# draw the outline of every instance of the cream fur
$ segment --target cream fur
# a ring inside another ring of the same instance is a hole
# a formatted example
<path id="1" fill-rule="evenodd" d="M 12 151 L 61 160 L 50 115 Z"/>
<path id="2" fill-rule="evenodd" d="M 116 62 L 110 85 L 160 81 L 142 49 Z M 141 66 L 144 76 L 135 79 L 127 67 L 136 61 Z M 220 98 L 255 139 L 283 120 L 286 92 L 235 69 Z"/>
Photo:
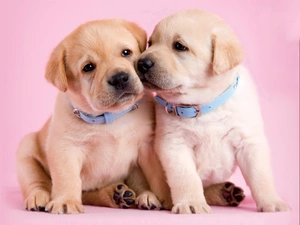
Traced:
<path id="1" fill-rule="evenodd" d="M 144 94 L 143 87 L 134 69 L 134 62 L 145 48 L 146 40 L 146 32 L 135 24 L 122 20 L 112 19 L 89 22 L 82 25 L 65 38 L 53 51 L 47 64 L 46 75 L 47 80 L 55 85 L 60 91 L 57 97 L 53 113 L 51 117 L 40 131 L 26 135 L 20 144 L 17 156 L 17 168 L 19 181 L 25 200 L 25 208 L 29 210 L 44 210 L 54 213 L 80 213 L 84 211 L 82 204 L 88 204 L 118 208 L 135 206 L 134 200 L 139 208 L 144 207 L 151 208 L 153 203 L 158 210 L 161 204 L 148 189 L 148 185 L 141 170 L 146 160 L 142 151 L 150 152 L 153 144 L 154 114 L 152 96 Z M 73 114 L 73 106 L 88 114 L 97 115 L 107 112 L 118 112 L 133 106 L 138 99 L 142 102 L 137 109 L 120 117 L 110 124 L 88 124 Z M 128 88 L 124 90 L 127 94 L 109 84 L 109 79 L 116 74 L 121 72 L 128 73 Z M 89 72 L 84 72 L 83 68 L 90 63 L 94 65 L 95 69 Z M 129 49 L 132 53 L 126 57 L 121 54 L 124 49 Z M 115 192 L 120 192 L 120 203 L 114 200 Z M 125 191 L 130 191 L 133 196 L 124 196 Z M 119 185 L 124 182 L 134 190 L 129 189 L 125 184 Z M 126 203 L 126 198 L 130 198 L 130 204 Z"/>
<path id="2" fill-rule="evenodd" d="M 248 71 L 241 65 L 243 58 L 243 53 L 241 45 L 231 29 L 222 19 L 210 13 L 198 10 L 186 10 L 174 14 L 165 18 L 159 22 L 150 38 L 151 46 L 141 55 L 139 59 L 149 59 L 155 64 L 146 72 L 140 72 L 144 85 L 149 89 L 154 91 L 165 100 L 176 104 L 197 105 L 208 103 L 226 90 L 229 86 L 235 82 L 236 76 L 240 76 L 238 88 L 234 94 L 224 105 L 209 113 L 193 118 L 186 118 L 178 117 L 173 114 L 167 114 L 161 105 L 156 104 L 156 119 L 155 150 L 161 162 L 166 174 L 168 184 L 170 187 L 174 213 L 209 213 L 211 210 L 204 197 L 204 188 L 212 184 L 223 182 L 230 177 L 238 165 L 251 191 L 252 195 L 257 205 L 257 210 L 265 212 L 286 211 L 290 209 L 287 203 L 283 202 L 275 191 L 270 164 L 270 150 L 264 132 L 262 119 L 254 83 Z M 166 194 L 162 192 L 163 188 L 156 188 L 161 183 L 152 179 L 149 184 L 155 186 L 154 191 L 160 199 L 167 199 Z M 176 41 L 188 48 L 184 51 L 179 51 L 174 48 Z"/>

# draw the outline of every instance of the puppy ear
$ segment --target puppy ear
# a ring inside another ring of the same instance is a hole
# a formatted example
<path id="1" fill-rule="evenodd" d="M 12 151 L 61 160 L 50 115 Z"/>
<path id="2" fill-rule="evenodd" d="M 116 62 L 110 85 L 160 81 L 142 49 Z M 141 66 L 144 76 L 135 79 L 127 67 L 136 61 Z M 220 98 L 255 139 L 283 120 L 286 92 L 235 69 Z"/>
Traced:
<path id="1" fill-rule="evenodd" d="M 225 30 L 227 31 L 218 30 L 218 31 L 213 33 L 212 38 L 213 57 L 212 61 L 213 69 L 213 73 L 216 75 L 222 74 L 233 68 L 243 62 L 244 56 L 242 47 L 236 36 L 231 31 Z"/>
<path id="2" fill-rule="evenodd" d="M 67 91 L 67 78 L 66 74 L 65 61 L 66 51 L 63 46 L 61 42 L 53 51 L 50 56 L 50 58 L 47 64 L 45 77 L 46 79 L 60 90 L 64 92 Z"/>
<path id="3" fill-rule="evenodd" d="M 133 34 L 137 41 L 139 45 L 140 50 L 141 52 L 145 51 L 147 42 L 147 34 L 145 30 L 140 27 L 136 24 L 132 22 L 124 21 L 126 29 L 127 29 Z"/>

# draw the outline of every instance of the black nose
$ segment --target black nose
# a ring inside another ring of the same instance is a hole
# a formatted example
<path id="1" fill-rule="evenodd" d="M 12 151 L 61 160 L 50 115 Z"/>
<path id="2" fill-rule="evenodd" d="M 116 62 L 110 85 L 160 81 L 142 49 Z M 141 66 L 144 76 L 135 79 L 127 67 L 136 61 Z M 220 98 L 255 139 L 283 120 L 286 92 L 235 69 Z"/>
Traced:
<path id="1" fill-rule="evenodd" d="M 148 58 L 143 58 L 138 61 L 138 66 L 137 66 L 139 71 L 142 73 L 145 73 L 150 70 L 150 69 L 154 64 L 155 63 Z"/>
<path id="2" fill-rule="evenodd" d="M 129 75 L 127 73 L 121 72 L 122 73 L 118 73 L 110 77 L 108 81 L 109 84 L 117 89 L 125 89 L 129 83 Z"/>

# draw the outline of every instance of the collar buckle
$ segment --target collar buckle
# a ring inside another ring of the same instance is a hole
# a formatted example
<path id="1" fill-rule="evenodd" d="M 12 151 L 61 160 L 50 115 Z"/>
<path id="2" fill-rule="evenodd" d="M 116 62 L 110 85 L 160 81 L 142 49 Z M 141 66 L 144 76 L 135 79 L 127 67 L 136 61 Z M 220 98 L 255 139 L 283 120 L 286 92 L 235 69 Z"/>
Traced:
<path id="1" fill-rule="evenodd" d="M 79 118 L 81 118 L 79 110 L 75 108 L 73 111 L 73 114 L 77 116 Z"/>
<path id="2" fill-rule="evenodd" d="M 166 101 L 165 108 L 166 113 L 168 113 L 169 114 L 174 112 L 173 105 L 171 103 L 167 102 Z"/>
<path id="3" fill-rule="evenodd" d="M 167 102 L 166 101 L 165 108 L 166 113 L 170 114 L 173 113 L 177 116 L 182 117 L 188 112 L 186 111 L 192 112 L 189 110 L 194 110 L 190 116 L 188 117 L 196 117 L 201 114 L 200 106 L 198 105 L 190 105 L 192 106 L 186 105 L 180 105 L 174 104 Z"/>
<path id="4" fill-rule="evenodd" d="M 195 110 L 195 117 L 202 115 L 201 114 L 200 105 L 194 105 L 193 107 Z"/>
<path id="5" fill-rule="evenodd" d="M 135 103 L 133 107 L 132 106 L 132 111 L 136 110 L 137 108 L 138 110 L 138 103 Z"/>
<path id="6" fill-rule="evenodd" d="M 175 115 L 181 117 L 194 118 L 200 115 L 201 115 L 200 105 L 176 105 L 174 106 L 173 107 Z"/>

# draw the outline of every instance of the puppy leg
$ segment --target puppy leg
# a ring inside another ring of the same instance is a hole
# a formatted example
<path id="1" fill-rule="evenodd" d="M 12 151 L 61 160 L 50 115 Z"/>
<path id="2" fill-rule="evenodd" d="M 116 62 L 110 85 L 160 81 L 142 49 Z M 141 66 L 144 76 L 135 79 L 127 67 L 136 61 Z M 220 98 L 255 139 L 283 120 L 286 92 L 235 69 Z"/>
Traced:
<path id="1" fill-rule="evenodd" d="M 160 162 L 156 153 L 152 148 L 153 147 L 149 147 L 149 149 L 140 153 L 139 155 L 139 159 L 142 170 L 148 182 L 150 189 L 156 196 L 160 203 L 162 208 L 165 209 L 171 210 L 172 206 L 173 206 L 170 191 L 170 189 L 167 183 L 165 173 Z"/>
<path id="2" fill-rule="evenodd" d="M 52 201 L 49 202 L 46 207 L 46 211 L 56 214 L 60 214 L 83 213 L 84 209 L 81 200 L 82 188 L 80 175 L 82 162 L 79 160 L 83 158 L 82 155 L 82 149 L 74 147 L 75 146 L 65 141 L 53 141 L 49 140 L 48 158 L 49 166 L 50 171 L 52 180 L 52 190 L 51 197 Z"/>
<path id="3" fill-rule="evenodd" d="M 236 156 L 239 166 L 244 177 L 250 189 L 257 206 L 257 210 L 260 212 L 290 211 L 288 204 L 281 200 L 276 192 L 273 181 L 271 167 L 269 150 L 268 145 L 266 140 L 260 137 L 255 140 L 252 137 L 251 142 L 244 141 L 244 148 L 238 151 Z"/>
<path id="4" fill-rule="evenodd" d="M 156 195 L 151 192 L 149 188 L 149 186 L 145 177 L 142 171 L 139 167 L 135 166 L 130 173 L 126 181 L 127 184 L 134 190 L 135 190 L 137 195 L 136 204 L 139 209 L 150 210 L 157 210 L 161 209 L 161 204 L 159 200 L 157 199 Z"/>
<path id="5" fill-rule="evenodd" d="M 32 211 L 44 211 L 47 203 L 50 201 L 51 181 L 50 176 L 46 172 L 39 161 L 33 156 L 39 156 L 39 151 L 37 141 L 37 136 L 35 132 L 26 136 L 22 141 L 19 148 L 17 155 L 17 170 L 18 178 L 22 191 L 23 195 L 25 199 L 25 209 Z"/>
<path id="6" fill-rule="evenodd" d="M 196 214 L 203 213 L 210 213 L 211 209 L 206 202 L 203 191 L 204 192 L 201 180 L 196 170 L 195 163 L 193 157 L 193 150 L 188 148 L 184 143 L 186 143 L 180 138 L 173 138 L 156 143 L 157 145 L 155 149 L 161 161 L 163 168 L 165 169 L 167 180 L 171 190 L 171 195 L 174 205 L 172 209 L 173 213 L 187 214 L 196 213 Z M 172 143 L 175 139 L 177 143 Z"/>
<path id="7" fill-rule="evenodd" d="M 244 192 L 241 188 L 235 186 L 233 183 L 229 182 L 223 182 L 225 183 L 214 184 L 204 188 L 204 195 L 208 205 L 223 206 L 237 206 L 243 201 L 245 197 Z"/>
<path id="8" fill-rule="evenodd" d="M 84 191 L 82 194 L 82 201 L 84 205 L 88 205 L 101 206 L 115 208 L 124 208 L 124 209 L 136 207 L 135 206 L 136 195 L 134 191 L 128 188 L 125 184 L 121 183 L 117 183 L 98 190 L 92 191 Z"/>

